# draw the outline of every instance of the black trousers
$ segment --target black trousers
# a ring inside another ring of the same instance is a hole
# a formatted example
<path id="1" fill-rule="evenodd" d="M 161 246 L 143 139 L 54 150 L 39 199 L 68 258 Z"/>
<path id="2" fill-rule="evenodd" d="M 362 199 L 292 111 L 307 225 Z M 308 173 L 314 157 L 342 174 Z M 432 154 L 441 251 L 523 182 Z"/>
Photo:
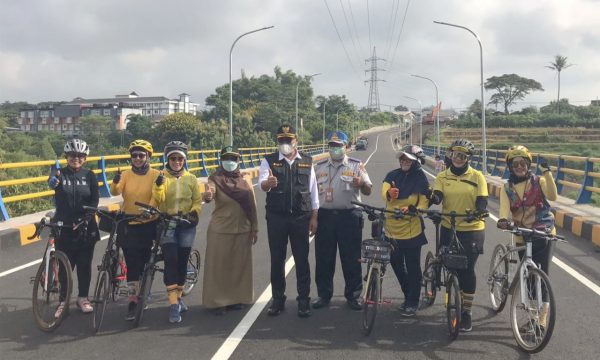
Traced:
<path id="1" fill-rule="evenodd" d="M 56 245 L 56 249 L 65 253 L 70 263 L 73 271 L 76 268 L 78 284 L 78 297 L 88 297 L 91 279 L 92 265 L 92 260 L 94 252 L 95 242 L 79 247 L 63 247 L 61 243 L 57 242 Z M 62 289 L 66 290 L 66 275 L 63 279 L 62 275 L 59 279 L 63 285 Z M 60 294 L 61 302 L 66 296 L 66 292 Z"/>
<path id="2" fill-rule="evenodd" d="M 122 248 L 124 255 L 127 268 L 127 281 L 130 282 L 135 281 L 139 281 L 143 270 L 145 265 L 149 260 L 151 252 L 150 248 L 126 247 Z"/>
<path id="3" fill-rule="evenodd" d="M 414 247 L 406 247 L 402 248 L 395 245 L 391 255 L 391 265 L 400 285 L 402 291 L 405 297 L 406 306 L 415 307 L 419 305 L 419 301 L 421 286 L 421 282 L 422 276 L 420 263 L 421 251 L 422 246 L 421 245 Z"/>
<path id="4" fill-rule="evenodd" d="M 279 214 L 271 212 L 267 212 L 266 216 L 269 246 L 271 259 L 271 271 L 272 297 L 275 299 L 280 299 L 284 297 L 286 288 L 285 271 L 285 264 L 288 238 L 291 246 L 292 253 L 295 263 L 297 283 L 298 300 L 304 300 L 309 299 L 310 287 L 310 271 L 308 259 L 309 249 L 309 230 L 310 212 L 297 215 Z"/>
<path id="5" fill-rule="evenodd" d="M 483 254 L 483 247 L 485 236 L 485 230 L 477 230 L 473 231 L 457 231 L 457 237 L 463 248 L 468 261 L 467 269 L 456 270 L 460 289 L 466 293 L 474 294 L 476 290 L 476 275 L 474 270 L 479 254 Z M 440 241 L 441 245 L 449 245 L 452 237 L 452 231 L 442 226 L 440 234 Z"/>
<path id="6" fill-rule="evenodd" d="M 162 244 L 162 250 L 164 258 L 164 267 L 165 265 L 163 281 L 166 286 L 175 285 L 183 286 L 185 283 L 187 272 L 187 266 L 192 247 L 180 247 L 175 243 Z"/>
<path id="7" fill-rule="evenodd" d="M 315 257 L 316 261 L 315 278 L 319 297 L 328 301 L 333 295 L 333 281 L 336 265 L 337 249 L 339 248 L 341 264 L 345 282 L 344 295 L 346 299 L 351 300 L 358 299 L 362 291 L 362 268 L 359 260 L 361 256 L 362 226 L 362 215 L 360 210 L 338 210 L 318 209 L 318 227 L 315 239 Z"/>

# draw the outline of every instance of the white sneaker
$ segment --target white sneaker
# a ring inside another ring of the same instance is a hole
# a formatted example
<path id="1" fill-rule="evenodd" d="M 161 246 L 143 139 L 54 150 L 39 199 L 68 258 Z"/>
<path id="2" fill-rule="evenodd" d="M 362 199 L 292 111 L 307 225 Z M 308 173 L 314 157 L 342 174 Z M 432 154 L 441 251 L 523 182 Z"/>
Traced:
<path id="1" fill-rule="evenodd" d="M 88 298 L 83 297 L 79 297 L 77 300 L 77 305 L 81 310 L 84 313 L 89 313 L 93 312 L 93 308 Z"/>
<path id="2" fill-rule="evenodd" d="M 55 313 L 54 315 L 56 319 L 60 318 L 65 310 L 66 304 L 66 302 L 60 302 L 55 311 Z"/>

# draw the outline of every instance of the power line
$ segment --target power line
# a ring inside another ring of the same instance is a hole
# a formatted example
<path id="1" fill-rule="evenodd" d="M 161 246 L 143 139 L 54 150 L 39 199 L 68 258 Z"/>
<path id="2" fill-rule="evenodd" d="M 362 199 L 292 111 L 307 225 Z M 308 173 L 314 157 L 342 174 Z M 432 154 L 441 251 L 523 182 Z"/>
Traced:
<path id="1" fill-rule="evenodd" d="M 361 58 L 355 43 L 353 33 L 352 35 L 352 30 L 347 17 L 345 9 L 343 4 L 343 0 L 340 0 L 340 3 L 344 17 L 353 46 L 355 52 L 360 62 Z"/>
<path id="2" fill-rule="evenodd" d="M 393 3 L 392 11 L 390 14 L 390 23 L 388 28 L 391 28 L 391 32 L 389 33 L 388 40 L 388 45 L 386 53 L 386 57 L 389 57 L 395 31 L 399 6 L 399 2 L 398 0 L 394 0 Z M 393 18 L 393 23 L 392 20 L 392 16 Z"/>
<path id="3" fill-rule="evenodd" d="M 410 0 L 407 0 L 407 4 L 405 10 L 401 26 L 400 31 L 398 35 L 398 38 L 395 49 L 393 53 L 392 59 L 390 63 L 390 69 L 392 68 L 394 61 L 395 57 L 403 30 L 407 14 L 410 3 Z"/>
<path id="4" fill-rule="evenodd" d="M 324 2 L 326 6 L 331 19 L 335 30 L 338 37 L 345 53 L 348 61 L 350 64 L 353 70 L 356 74 L 358 74 L 352 62 L 344 44 L 341 37 L 329 7 L 326 0 L 324 0 Z"/>
<path id="5" fill-rule="evenodd" d="M 360 52 L 362 55 L 364 53 L 363 50 L 358 33 L 358 31 L 356 27 L 356 22 L 353 13 L 350 0 L 348 0 L 348 6 L 350 13 L 352 21 L 354 32 L 359 46 Z"/>
<path id="6" fill-rule="evenodd" d="M 366 1 L 367 7 L 367 19 L 369 35 L 369 50 L 373 48 L 371 37 L 371 33 L 370 18 L 369 1 L 369 0 Z"/>

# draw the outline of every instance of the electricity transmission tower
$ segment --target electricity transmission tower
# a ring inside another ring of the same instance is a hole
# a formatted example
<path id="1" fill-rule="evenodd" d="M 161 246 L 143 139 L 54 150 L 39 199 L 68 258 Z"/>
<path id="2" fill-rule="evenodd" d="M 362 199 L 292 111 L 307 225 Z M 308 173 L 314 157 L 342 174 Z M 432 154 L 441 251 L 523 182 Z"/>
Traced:
<path id="1" fill-rule="evenodd" d="M 384 69 L 380 69 L 377 65 L 377 61 L 387 61 L 384 59 L 376 57 L 376 49 L 377 48 L 373 47 L 373 56 L 365 60 L 365 64 L 371 63 L 370 69 L 366 70 L 365 69 L 365 73 L 370 72 L 370 80 L 365 80 L 365 83 L 369 83 L 370 87 L 369 92 L 368 103 L 367 108 L 369 112 L 376 112 L 380 111 L 380 107 L 378 87 L 378 81 L 386 81 L 378 78 L 378 71 L 385 71 Z"/>

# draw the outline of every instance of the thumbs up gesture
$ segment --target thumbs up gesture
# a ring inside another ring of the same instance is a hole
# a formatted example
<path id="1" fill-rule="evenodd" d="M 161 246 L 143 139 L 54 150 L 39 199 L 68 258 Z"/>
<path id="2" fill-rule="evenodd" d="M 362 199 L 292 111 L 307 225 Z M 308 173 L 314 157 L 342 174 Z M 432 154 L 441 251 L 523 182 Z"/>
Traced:
<path id="1" fill-rule="evenodd" d="M 57 170 L 55 174 L 49 179 L 48 184 L 51 189 L 54 189 L 58 187 L 61 182 L 61 179 L 60 170 Z"/>
<path id="2" fill-rule="evenodd" d="M 269 188 L 273 188 L 278 186 L 278 182 L 277 177 L 273 175 L 272 171 L 269 167 L 269 175 L 266 181 Z"/>
<path id="3" fill-rule="evenodd" d="M 388 189 L 387 194 L 388 200 L 390 200 L 397 199 L 399 195 L 399 190 L 396 186 L 394 181 L 392 181 L 390 189 Z"/>
<path id="4" fill-rule="evenodd" d="M 205 202 L 209 202 L 213 200 L 214 196 L 214 192 L 213 188 L 209 185 L 208 184 L 205 191 L 203 194 L 203 199 Z"/>
<path id="5" fill-rule="evenodd" d="M 113 184 L 115 184 L 115 185 L 119 183 L 121 179 L 121 172 L 122 174 L 120 167 L 119 167 L 116 174 L 113 179 Z"/>
<path id="6" fill-rule="evenodd" d="M 155 182 L 156 186 L 161 186 L 164 182 L 164 175 L 162 170 L 157 178 L 156 178 Z"/>

